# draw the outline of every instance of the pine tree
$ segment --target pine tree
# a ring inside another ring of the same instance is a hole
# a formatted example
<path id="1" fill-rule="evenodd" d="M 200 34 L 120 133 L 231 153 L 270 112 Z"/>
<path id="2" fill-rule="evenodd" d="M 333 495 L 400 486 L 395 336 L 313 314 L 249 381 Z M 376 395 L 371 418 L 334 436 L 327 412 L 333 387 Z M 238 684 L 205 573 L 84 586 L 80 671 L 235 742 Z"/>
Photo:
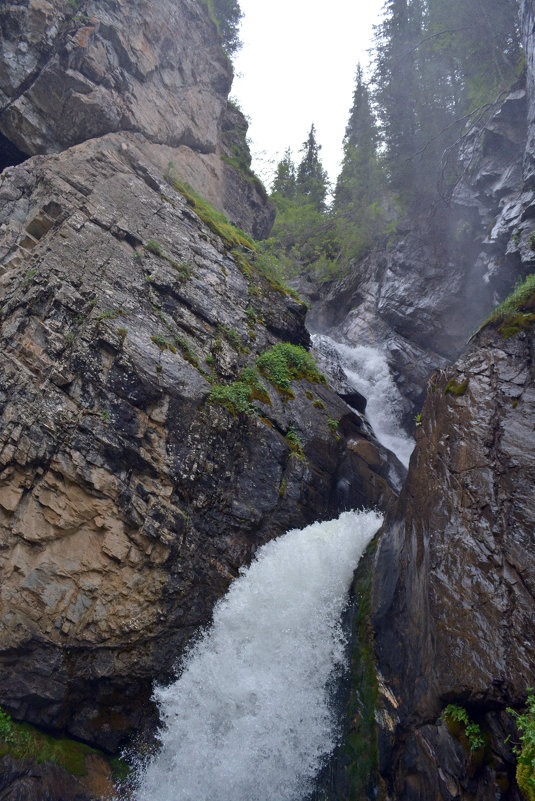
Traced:
<path id="1" fill-rule="evenodd" d="M 296 194 L 296 174 L 294 162 L 293 162 L 290 148 L 288 147 L 283 157 L 277 166 L 275 177 L 273 181 L 272 193 L 288 199 L 294 199 Z"/>
<path id="2" fill-rule="evenodd" d="M 321 146 L 316 141 L 315 127 L 313 123 L 309 133 L 300 151 L 303 155 L 297 171 L 296 184 L 297 194 L 306 202 L 311 203 L 316 210 L 320 212 L 325 210 L 325 203 L 327 192 L 327 174 L 322 165 L 319 156 Z"/>
<path id="3" fill-rule="evenodd" d="M 461 136 L 473 107 L 494 101 L 499 93 L 514 83 L 521 60 L 516 0 L 386 0 L 384 21 L 376 28 L 375 101 L 380 112 L 381 131 L 386 148 L 386 161 L 392 187 L 408 205 L 428 206 L 436 198 L 442 153 Z"/>
<path id="4" fill-rule="evenodd" d="M 377 153 L 378 133 L 375 118 L 372 111 L 369 92 L 359 64 L 356 74 L 352 106 L 344 140 L 344 152 L 341 172 L 337 181 L 334 198 L 333 209 L 336 220 L 336 229 L 340 251 L 345 260 L 360 256 L 384 230 L 385 222 L 385 214 L 381 202 L 384 196 L 382 171 L 379 166 Z"/>

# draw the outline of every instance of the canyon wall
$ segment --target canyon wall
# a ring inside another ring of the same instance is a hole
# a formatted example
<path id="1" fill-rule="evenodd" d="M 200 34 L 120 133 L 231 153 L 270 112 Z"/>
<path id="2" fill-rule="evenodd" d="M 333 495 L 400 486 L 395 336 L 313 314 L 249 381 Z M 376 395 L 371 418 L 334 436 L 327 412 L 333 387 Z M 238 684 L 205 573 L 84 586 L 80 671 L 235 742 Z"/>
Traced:
<path id="1" fill-rule="evenodd" d="M 190 636 L 210 619 L 212 607 L 259 545 L 288 529 L 332 516 L 349 506 L 386 506 L 393 498 L 390 460 L 358 413 L 351 411 L 307 360 L 279 382 L 256 362 L 261 355 L 285 361 L 276 347 L 285 342 L 302 361 L 309 338 L 304 324 L 305 308 L 268 274 L 252 240 L 228 223 L 185 185 L 190 184 L 237 224 L 258 236 L 268 230 L 273 214 L 260 183 L 249 171 L 243 115 L 226 101 L 233 74 L 205 5 L 194 0 L 149 2 L 74 2 L 29 0 L 3 7 L 0 70 L 0 143 L 4 160 L 0 180 L 1 377 L 0 382 L 0 705 L 16 719 L 115 752 L 133 736 L 153 732 L 157 717 L 150 698 L 153 682 L 169 679 Z M 61 766 L 42 765 L 2 749 L 0 756 L 0 798 L 92 799 L 111 787 L 101 757 L 92 753 L 91 786 L 69 776 Z"/>

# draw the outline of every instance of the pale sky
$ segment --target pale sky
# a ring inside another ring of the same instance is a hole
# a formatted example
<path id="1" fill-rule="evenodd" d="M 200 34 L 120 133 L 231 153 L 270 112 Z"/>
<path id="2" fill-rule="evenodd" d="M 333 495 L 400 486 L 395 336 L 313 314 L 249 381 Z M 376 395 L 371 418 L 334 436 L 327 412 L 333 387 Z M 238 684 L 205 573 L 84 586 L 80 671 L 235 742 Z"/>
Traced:
<path id="1" fill-rule="evenodd" d="M 268 0 L 239 0 L 244 15 L 241 28 L 242 48 L 235 57 L 235 77 L 231 93 L 251 122 L 248 134 L 253 155 L 253 170 L 268 184 L 272 179 L 277 164 L 287 147 L 291 148 L 295 163 L 300 161 L 299 150 L 314 121 L 318 142 L 322 147 L 320 155 L 331 181 L 335 181 L 339 170 L 342 142 L 351 106 L 356 65 L 360 61 L 364 70 L 369 62 L 368 50 L 372 43 L 372 25 L 378 22 L 384 0 Z"/>

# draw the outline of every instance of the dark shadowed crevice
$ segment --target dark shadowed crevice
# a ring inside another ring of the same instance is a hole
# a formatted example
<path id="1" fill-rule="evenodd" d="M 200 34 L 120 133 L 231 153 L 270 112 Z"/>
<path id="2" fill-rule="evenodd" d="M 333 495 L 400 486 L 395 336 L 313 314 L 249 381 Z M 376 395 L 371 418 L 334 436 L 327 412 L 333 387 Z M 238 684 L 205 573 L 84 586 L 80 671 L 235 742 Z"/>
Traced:
<path id="1" fill-rule="evenodd" d="M 24 153 L 11 142 L 4 135 L 0 133 L 0 173 L 7 167 L 17 165 L 29 158 L 28 154 Z"/>

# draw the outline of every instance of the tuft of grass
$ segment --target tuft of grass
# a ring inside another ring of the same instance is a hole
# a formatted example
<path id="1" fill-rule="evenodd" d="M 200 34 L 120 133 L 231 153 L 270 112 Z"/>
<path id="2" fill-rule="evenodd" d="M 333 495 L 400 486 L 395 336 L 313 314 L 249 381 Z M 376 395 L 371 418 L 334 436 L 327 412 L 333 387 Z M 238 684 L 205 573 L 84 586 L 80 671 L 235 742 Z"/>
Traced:
<path id="1" fill-rule="evenodd" d="M 535 274 L 531 274 L 522 282 L 518 283 L 508 297 L 500 304 L 494 310 L 482 326 L 491 325 L 495 326 L 502 337 L 506 339 L 515 336 L 523 330 L 530 330 L 535 324 Z"/>
<path id="2" fill-rule="evenodd" d="M 162 352 L 168 350 L 176 354 L 177 351 L 175 346 L 170 342 L 161 334 L 151 336 L 151 341 L 158 345 L 158 346 Z"/>
<path id="3" fill-rule="evenodd" d="M 228 249 L 244 247 L 249 250 L 255 250 L 255 244 L 251 237 L 242 230 L 232 225 L 223 213 L 217 210 L 187 183 L 183 183 L 170 174 L 169 179 L 173 187 L 183 195 L 190 206 L 211 231 L 222 239 Z"/>
<path id="4" fill-rule="evenodd" d="M 195 367 L 198 367 L 199 361 L 197 356 L 190 343 L 185 337 L 175 336 L 174 340 L 177 346 L 180 350 L 183 358 Z M 173 350 L 176 352 L 176 349 Z"/>
<path id="5" fill-rule="evenodd" d="M 161 244 L 155 240 L 149 239 L 144 246 L 146 250 L 153 254 L 161 257 L 163 254 L 163 249 Z"/>
<path id="6" fill-rule="evenodd" d="M 468 378 L 461 382 L 460 383 L 456 382 L 454 378 L 451 378 L 446 385 L 443 392 L 444 395 L 451 394 L 457 397 L 465 394 L 468 386 L 469 380 Z M 420 420 L 416 421 L 416 425 L 421 425 L 421 413 L 419 419 Z"/>
<path id="7" fill-rule="evenodd" d="M 256 414 L 255 409 L 252 403 L 252 397 L 251 388 L 249 384 L 243 381 L 236 381 L 226 385 L 222 384 L 214 384 L 212 387 L 208 397 L 208 402 L 225 406 L 232 414 L 237 415 L 241 414 L 252 415 Z"/>
<path id="8" fill-rule="evenodd" d="M 253 367 L 246 367 L 238 380 L 229 384 L 213 384 L 207 402 L 223 405 L 232 413 L 236 415 L 241 413 L 249 415 L 257 415 L 257 410 L 252 402 L 256 400 L 271 405 L 269 394 L 261 382 L 257 370 Z"/>
<path id="9" fill-rule="evenodd" d="M 291 380 L 305 379 L 312 383 L 327 383 L 325 376 L 319 371 L 313 357 L 304 347 L 287 343 L 278 343 L 260 355 L 257 360 L 257 365 L 261 373 L 283 394 L 293 398 Z"/>
<path id="10" fill-rule="evenodd" d="M 252 367 L 247 367 L 242 372 L 240 380 L 249 385 L 251 392 L 251 400 L 255 400 L 255 399 L 267 404 L 272 405 L 271 399 L 266 389 L 260 380 L 260 377 L 256 369 Z"/>

